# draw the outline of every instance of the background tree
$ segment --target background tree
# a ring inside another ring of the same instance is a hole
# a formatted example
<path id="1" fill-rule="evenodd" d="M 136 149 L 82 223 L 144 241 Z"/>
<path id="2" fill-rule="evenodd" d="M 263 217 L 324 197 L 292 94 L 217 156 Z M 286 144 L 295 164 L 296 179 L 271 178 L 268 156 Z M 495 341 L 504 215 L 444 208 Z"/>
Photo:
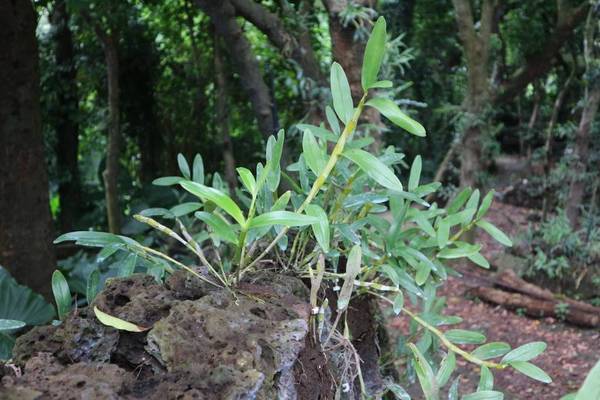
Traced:
<path id="1" fill-rule="evenodd" d="M 0 252 L 0 263 L 20 282 L 46 295 L 50 293 L 50 276 L 55 267 L 55 257 L 51 243 L 54 237 L 49 208 L 48 185 L 41 128 L 39 94 L 38 50 L 35 35 L 37 17 L 29 0 L 0 2 L 0 92 L 4 94 L 0 98 L 0 177 Z"/>

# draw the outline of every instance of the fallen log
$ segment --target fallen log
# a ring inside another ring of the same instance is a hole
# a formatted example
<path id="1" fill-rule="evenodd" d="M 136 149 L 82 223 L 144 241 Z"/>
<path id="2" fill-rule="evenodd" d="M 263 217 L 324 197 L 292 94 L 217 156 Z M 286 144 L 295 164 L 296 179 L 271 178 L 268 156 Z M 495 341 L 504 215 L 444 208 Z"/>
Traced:
<path id="1" fill-rule="evenodd" d="M 510 310 L 522 309 L 526 315 L 537 317 L 552 317 L 565 320 L 576 325 L 593 328 L 600 327 L 600 309 L 596 308 L 599 311 L 591 312 L 579 309 L 561 300 L 550 300 L 542 299 L 520 293 L 510 292 L 498 289 L 487 287 L 477 287 L 470 290 L 470 293 L 484 301 L 500 305 Z M 564 308 L 560 307 L 560 304 L 568 304 L 568 307 Z"/>
<path id="2" fill-rule="evenodd" d="M 563 295 L 556 294 L 549 290 L 540 287 L 534 284 L 528 282 L 518 276 L 514 271 L 509 269 L 504 271 L 498 275 L 495 281 L 495 286 L 512 291 L 520 293 L 535 298 L 552 302 L 565 303 L 569 305 L 569 308 L 575 309 L 590 313 L 600 315 L 600 307 L 595 307 L 590 304 L 572 299 Z"/>

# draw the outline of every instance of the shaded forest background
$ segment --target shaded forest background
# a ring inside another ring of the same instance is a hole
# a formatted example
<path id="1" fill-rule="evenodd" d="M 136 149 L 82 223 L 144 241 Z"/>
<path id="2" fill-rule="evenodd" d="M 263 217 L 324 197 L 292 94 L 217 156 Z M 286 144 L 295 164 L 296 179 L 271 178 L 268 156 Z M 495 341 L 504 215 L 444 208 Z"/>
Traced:
<path id="1" fill-rule="evenodd" d="M 330 99 L 327 71 L 334 60 L 344 67 L 355 95 L 360 93 L 360 67 L 365 41 L 378 14 L 386 17 L 391 38 L 381 77 L 399 82 L 395 94 L 402 108 L 427 128 L 427 139 L 414 138 L 384 123 L 372 108 L 360 126 L 371 133 L 374 149 L 394 145 L 410 158 L 422 154 L 425 176 L 448 184 L 442 203 L 463 186 L 491 187 L 500 184 L 513 202 L 540 210 L 547 229 L 576 238 L 577 246 L 552 254 L 541 247 L 544 257 L 572 256 L 585 246 L 584 266 L 595 263 L 593 244 L 598 242 L 598 167 L 600 144 L 596 112 L 600 98 L 600 70 L 597 3 L 585 0 L 471 1 L 467 0 L 345 1 L 168 0 L 124 1 L 57 0 L 1 2 L 0 16 L 0 262 L 19 281 L 46 295 L 57 260 L 73 254 L 73 248 L 51 246 L 58 233 L 91 229 L 134 234 L 144 229 L 128 216 L 144 208 L 176 204 L 175 195 L 150 184 L 155 177 L 178 174 L 177 154 L 190 158 L 200 153 L 208 173 L 236 193 L 235 165 L 254 165 L 262 156 L 265 139 L 282 127 L 288 131 L 288 147 L 301 146 L 299 123 L 318 124 Z"/>

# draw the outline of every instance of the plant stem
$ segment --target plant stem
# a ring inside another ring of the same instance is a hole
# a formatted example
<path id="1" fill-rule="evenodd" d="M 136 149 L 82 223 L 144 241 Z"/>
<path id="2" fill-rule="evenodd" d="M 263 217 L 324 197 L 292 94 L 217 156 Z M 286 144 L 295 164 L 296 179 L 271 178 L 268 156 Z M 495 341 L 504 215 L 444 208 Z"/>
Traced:
<path id="1" fill-rule="evenodd" d="M 362 97 L 356 109 L 352 118 L 344 128 L 331 154 L 327 163 L 313 184 L 309 193 L 304 201 L 296 211 L 297 213 L 301 213 L 312 201 L 324 184 L 329 175 L 335 166 L 344 149 L 347 140 L 353 132 L 358 124 L 358 120 L 363 110 L 368 92 L 365 92 Z M 268 254 L 275 245 L 287 232 L 289 228 L 285 227 L 280 232 L 260 255 L 255 258 L 242 272 L 252 267 Z"/>
<path id="2" fill-rule="evenodd" d="M 448 350 L 460 355 L 461 357 L 470 362 L 481 366 L 485 366 L 489 368 L 498 369 L 502 369 L 506 368 L 506 364 L 501 364 L 489 361 L 482 360 L 476 357 L 452 343 L 446 338 L 443 332 L 428 323 L 411 311 L 402 306 L 402 311 L 409 315 L 413 320 L 438 337 L 441 342 Z M 386 297 L 374 292 L 369 291 L 369 293 L 391 304 L 395 303 Z"/>

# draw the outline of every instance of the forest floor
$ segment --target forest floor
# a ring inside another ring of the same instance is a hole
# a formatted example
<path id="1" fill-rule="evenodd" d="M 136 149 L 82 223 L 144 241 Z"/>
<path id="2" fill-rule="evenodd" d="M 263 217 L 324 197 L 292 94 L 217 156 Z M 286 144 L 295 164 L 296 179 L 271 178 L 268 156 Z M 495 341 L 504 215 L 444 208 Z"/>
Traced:
<path id="1" fill-rule="evenodd" d="M 491 286 L 493 272 L 472 265 L 456 267 L 463 276 L 459 278 L 450 277 L 439 293 L 447 298 L 446 314 L 460 316 L 464 320 L 457 328 L 476 330 L 481 330 L 486 333 L 488 341 L 501 341 L 509 343 L 514 348 L 531 341 L 545 341 L 548 345 L 547 350 L 533 362 L 546 371 L 553 379 L 553 383 L 545 384 L 531 379 L 519 373 L 509 370 L 494 372 L 495 389 L 505 392 L 505 400 L 552 400 L 559 399 L 564 395 L 578 389 L 585 377 L 600 355 L 600 331 L 591 329 L 584 329 L 564 323 L 553 318 L 533 319 L 495 305 L 485 303 L 467 294 L 470 289 L 479 286 Z M 486 217 L 514 238 L 529 227 L 528 215 L 535 211 L 496 202 Z M 458 358 L 458 372 L 461 376 L 461 393 L 470 393 L 476 389 L 479 379 L 479 368 Z M 504 250 L 486 234 L 481 232 L 476 241 L 483 244 L 483 254 L 490 258 Z M 391 322 L 392 329 L 399 329 L 407 333 L 408 326 L 406 318 L 400 316 Z M 475 347 L 464 346 L 468 351 Z"/>

